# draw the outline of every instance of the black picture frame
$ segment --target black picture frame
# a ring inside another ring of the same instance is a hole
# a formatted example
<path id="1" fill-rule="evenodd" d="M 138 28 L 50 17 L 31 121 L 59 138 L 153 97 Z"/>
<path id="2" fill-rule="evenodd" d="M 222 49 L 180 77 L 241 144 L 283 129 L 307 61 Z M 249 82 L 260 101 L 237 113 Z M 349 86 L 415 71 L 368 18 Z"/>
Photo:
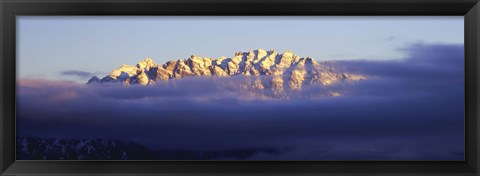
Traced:
<path id="1" fill-rule="evenodd" d="M 479 153 L 479 103 L 480 98 L 479 94 L 480 24 L 480 5 L 478 0 L 297 0 L 279 0 L 275 1 L 267 0 L 206 0 L 202 1 L 190 0 L 60 0 L 0 0 L 1 37 L 0 82 L 0 116 L 0 175 L 152 175 L 306 175 L 457 175 L 468 176 L 479 175 L 480 171 Z M 16 34 L 16 17 L 20 15 L 232 15 L 237 16 L 246 15 L 250 16 L 255 15 L 341 15 L 396 15 L 409 16 L 414 15 L 427 16 L 457 15 L 464 16 L 465 22 L 465 133 L 465 161 L 391 161 L 387 162 L 371 161 L 339 161 L 335 162 L 311 161 L 15 161 L 15 116 Z"/>

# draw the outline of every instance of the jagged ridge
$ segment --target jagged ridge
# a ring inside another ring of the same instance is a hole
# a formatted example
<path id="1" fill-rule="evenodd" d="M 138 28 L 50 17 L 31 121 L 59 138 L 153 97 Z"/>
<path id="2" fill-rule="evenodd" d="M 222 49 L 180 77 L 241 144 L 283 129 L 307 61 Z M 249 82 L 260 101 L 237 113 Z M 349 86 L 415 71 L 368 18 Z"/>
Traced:
<path id="1" fill-rule="evenodd" d="M 253 87 L 258 90 L 270 89 L 275 93 L 282 93 L 285 89 L 297 91 L 301 91 L 304 85 L 318 84 L 323 85 L 330 85 L 339 81 L 355 81 L 365 79 L 365 76 L 340 72 L 336 67 L 326 63 L 319 63 L 312 58 L 308 57 L 300 57 L 288 50 L 282 53 L 272 50 L 268 51 L 261 49 L 245 52 L 237 52 L 234 57 L 230 58 L 222 57 L 218 59 L 201 57 L 194 55 L 187 59 L 181 59 L 174 61 L 169 61 L 162 65 L 157 64 L 150 57 L 140 62 L 135 66 L 127 65 L 123 65 L 117 69 L 112 71 L 109 75 L 101 79 L 97 77 L 92 77 L 86 84 L 99 83 L 103 83 L 120 82 L 126 85 L 136 84 L 145 85 L 155 84 L 158 81 L 188 77 L 199 76 L 211 76 L 224 77 L 240 75 L 251 76 L 268 76 L 267 82 L 258 78 L 250 83 L 249 87 Z"/>

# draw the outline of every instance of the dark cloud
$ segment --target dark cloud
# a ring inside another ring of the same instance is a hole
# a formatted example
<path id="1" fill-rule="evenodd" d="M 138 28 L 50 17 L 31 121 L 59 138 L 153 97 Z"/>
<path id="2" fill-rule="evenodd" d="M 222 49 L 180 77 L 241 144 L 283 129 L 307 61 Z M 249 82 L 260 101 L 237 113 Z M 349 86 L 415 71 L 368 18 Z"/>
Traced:
<path id="1" fill-rule="evenodd" d="M 384 39 L 388 41 L 393 41 L 398 40 L 398 37 L 394 36 L 390 36 Z"/>
<path id="2" fill-rule="evenodd" d="M 77 70 L 68 70 L 61 72 L 62 75 L 69 76 L 73 76 L 85 79 L 87 79 L 95 75 L 91 74 L 93 73 Z"/>
<path id="3" fill-rule="evenodd" d="M 381 61 L 375 60 L 340 61 L 338 63 L 345 65 L 348 71 L 358 72 L 375 76 L 390 77 L 401 77 L 407 79 L 412 79 L 416 78 L 423 79 L 431 78 L 436 79 L 443 79 L 446 77 L 458 78 L 459 76 L 463 76 L 464 54 L 464 49 L 463 45 L 459 45 L 451 44 L 452 45 L 441 44 L 429 45 L 419 43 L 421 44 L 414 44 L 408 47 L 397 49 L 408 54 L 407 58 L 400 60 L 385 60 Z"/>
<path id="4" fill-rule="evenodd" d="M 154 150 L 187 150 L 191 151 L 234 150 L 253 148 L 272 148 L 281 152 L 266 153 L 260 152 L 246 159 L 268 160 L 272 159 L 289 160 L 463 160 L 464 69 L 463 45 L 434 45 L 418 44 L 402 49 L 410 55 L 402 61 L 343 61 L 336 63 L 345 66 L 346 71 L 367 74 L 368 80 L 351 83 L 340 84 L 327 88 L 345 94 L 338 97 L 307 98 L 319 92 L 325 91 L 325 87 L 313 86 L 304 89 L 302 97 L 285 100 L 267 100 L 247 98 L 235 85 L 236 81 L 244 81 L 244 77 L 231 80 L 220 80 L 212 78 L 197 78 L 181 79 L 168 83 L 159 83 L 154 86 L 91 86 L 41 80 L 21 80 L 18 85 L 17 106 L 17 134 L 25 136 L 41 136 L 71 138 L 108 138 L 134 141 L 148 146 Z"/>

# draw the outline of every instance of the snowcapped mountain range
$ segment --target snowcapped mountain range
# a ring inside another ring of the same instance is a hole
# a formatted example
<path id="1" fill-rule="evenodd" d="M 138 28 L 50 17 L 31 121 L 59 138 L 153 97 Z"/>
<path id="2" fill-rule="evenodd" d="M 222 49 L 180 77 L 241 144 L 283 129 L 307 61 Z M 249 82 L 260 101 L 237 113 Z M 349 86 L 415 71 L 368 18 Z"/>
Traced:
<path id="1" fill-rule="evenodd" d="M 231 58 L 223 57 L 216 59 L 191 55 L 190 58 L 169 61 L 162 65 L 155 63 L 151 58 L 147 58 L 134 66 L 124 64 L 120 67 L 101 79 L 97 77 L 92 77 L 86 84 L 122 83 L 125 85 L 151 85 L 157 82 L 189 77 L 232 77 L 240 75 L 251 79 L 244 86 L 259 91 L 268 90 L 276 95 L 284 93 L 286 91 L 301 91 L 304 86 L 313 85 L 319 85 L 326 86 L 343 81 L 357 81 L 366 79 L 366 76 L 342 72 L 334 64 L 327 62 L 318 63 L 315 59 L 308 57 L 301 57 L 287 50 L 282 53 L 273 50 L 267 51 L 262 49 L 258 49 L 247 52 L 238 52 Z M 335 93 L 330 94 L 335 96 Z"/>

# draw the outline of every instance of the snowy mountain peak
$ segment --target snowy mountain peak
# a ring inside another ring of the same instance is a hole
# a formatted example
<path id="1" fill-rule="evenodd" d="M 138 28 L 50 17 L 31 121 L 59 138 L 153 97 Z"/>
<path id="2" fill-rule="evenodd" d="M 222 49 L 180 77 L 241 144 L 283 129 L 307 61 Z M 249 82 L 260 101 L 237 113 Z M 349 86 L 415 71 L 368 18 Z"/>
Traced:
<path id="1" fill-rule="evenodd" d="M 145 69 L 149 70 L 151 68 L 158 67 L 158 64 L 154 62 L 152 58 L 146 58 L 145 60 L 141 61 L 137 64 L 137 67 L 142 70 Z"/>
<path id="2" fill-rule="evenodd" d="M 241 75 L 246 76 L 251 76 L 259 81 L 253 81 L 246 87 L 254 87 L 261 90 L 268 89 L 279 94 L 286 90 L 301 91 L 304 86 L 315 84 L 326 86 L 343 81 L 357 81 L 366 79 L 365 76 L 342 72 L 336 67 L 325 62 L 319 63 L 314 59 L 310 57 L 301 57 L 288 50 L 285 51 L 281 54 L 274 50 L 267 51 L 263 49 L 253 49 L 247 52 L 236 52 L 232 58 L 222 57 L 217 59 L 192 55 L 186 59 L 172 60 L 160 65 L 154 62 L 152 58 L 147 58 L 136 65 L 137 66 L 123 65 L 113 71 L 107 76 L 101 79 L 95 78 L 91 78 L 87 84 L 120 82 L 126 85 L 138 84 L 143 85 L 155 84 L 155 82 L 188 77 L 196 77 L 200 76 L 211 77 L 229 77 Z M 260 82 L 260 77 L 267 77 Z"/>

